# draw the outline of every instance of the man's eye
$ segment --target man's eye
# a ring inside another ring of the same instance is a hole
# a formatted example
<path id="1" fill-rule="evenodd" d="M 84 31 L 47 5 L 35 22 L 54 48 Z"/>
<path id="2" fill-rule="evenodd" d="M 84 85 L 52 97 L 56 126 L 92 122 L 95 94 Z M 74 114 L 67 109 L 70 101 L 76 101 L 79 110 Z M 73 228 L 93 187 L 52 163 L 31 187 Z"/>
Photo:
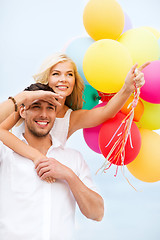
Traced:
<path id="1" fill-rule="evenodd" d="M 55 110 L 55 107 L 48 107 L 49 110 Z"/>
<path id="2" fill-rule="evenodd" d="M 39 106 L 34 106 L 31 108 L 35 109 L 39 109 L 41 107 Z"/>

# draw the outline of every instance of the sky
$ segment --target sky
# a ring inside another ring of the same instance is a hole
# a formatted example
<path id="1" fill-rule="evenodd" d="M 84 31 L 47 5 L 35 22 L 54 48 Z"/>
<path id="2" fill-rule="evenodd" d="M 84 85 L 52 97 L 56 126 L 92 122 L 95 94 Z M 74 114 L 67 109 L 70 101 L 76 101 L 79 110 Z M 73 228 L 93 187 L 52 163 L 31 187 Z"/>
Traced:
<path id="1" fill-rule="evenodd" d="M 73 38 L 79 36 L 88 36 L 83 24 L 83 14 L 84 8 L 88 1 L 84 0 L 24 0 L 0 0 L 0 31 L 1 35 L 0 40 L 0 101 L 6 100 L 10 95 L 13 96 L 21 91 L 33 81 L 32 75 L 36 72 L 42 61 L 48 56 L 55 52 L 62 50 L 68 41 Z M 98 223 L 87 219 L 77 211 L 76 216 L 76 240 L 86 240 L 90 239 L 95 240 L 99 239 L 104 240 L 160 240 L 160 234 L 159 221 L 160 213 L 160 182 L 152 183 L 145 183 L 135 178 L 126 170 L 126 175 L 137 190 L 137 192 L 130 186 L 119 171 L 117 177 L 114 177 L 115 169 L 114 167 L 110 169 L 104 174 L 94 174 L 104 161 L 103 156 L 94 152 L 88 148 L 84 140 L 82 130 L 78 130 L 68 141 L 68 146 L 77 149 L 82 153 L 90 168 L 95 183 L 105 202 L 105 215 L 103 220 Z M 160 31 L 160 13 L 159 15 L 160 4 L 160 0 L 136 0 L 132 1 L 118 0 L 117 1 L 130 18 L 134 27 L 147 26 L 153 27 Z"/>

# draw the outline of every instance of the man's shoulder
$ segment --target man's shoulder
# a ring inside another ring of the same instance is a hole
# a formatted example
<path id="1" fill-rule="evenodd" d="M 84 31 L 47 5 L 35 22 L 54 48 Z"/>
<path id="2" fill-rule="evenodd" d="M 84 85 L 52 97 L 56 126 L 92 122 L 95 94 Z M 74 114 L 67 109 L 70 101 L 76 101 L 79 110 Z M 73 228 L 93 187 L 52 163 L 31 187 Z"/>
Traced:
<path id="1" fill-rule="evenodd" d="M 7 154 L 10 154 L 14 151 L 12 150 L 8 147 L 6 145 L 5 146 L 1 140 L 0 142 L 0 159 L 1 157 L 0 161 L 2 161 L 3 157 L 10 156 Z"/>
<path id="2" fill-rule="evenodd" d="M 81 156 L 83 155 L 80 153 L 81 152 L 76 149 L 71 148 L 67 147 L 64 147 L 64 152 L 68 153 L 72 154 L 71 153 L 78 156 L 78 155 Z"/>

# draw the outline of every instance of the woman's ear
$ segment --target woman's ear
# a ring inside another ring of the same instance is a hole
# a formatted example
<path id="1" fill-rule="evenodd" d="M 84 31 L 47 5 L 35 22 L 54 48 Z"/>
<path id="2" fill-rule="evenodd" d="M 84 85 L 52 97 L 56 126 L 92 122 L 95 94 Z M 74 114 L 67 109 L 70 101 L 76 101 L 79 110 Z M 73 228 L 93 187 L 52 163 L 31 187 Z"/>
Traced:
<path id="1" fill-rule="evenodd" d="M 26 112 L 25 105 L 22 104 L 19 109 L 19 113 L 21 117 L 21 118 L 25 119 Z"/>

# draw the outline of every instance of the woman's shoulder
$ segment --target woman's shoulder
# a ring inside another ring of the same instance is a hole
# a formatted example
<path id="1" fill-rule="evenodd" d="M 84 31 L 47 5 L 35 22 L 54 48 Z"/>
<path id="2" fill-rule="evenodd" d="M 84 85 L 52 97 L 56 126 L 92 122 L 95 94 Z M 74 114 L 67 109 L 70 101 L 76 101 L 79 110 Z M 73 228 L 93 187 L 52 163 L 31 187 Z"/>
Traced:
<path id="1" fill-rule="evenodd" d="M 56 119 L 61 119 L 65 118 L 70 115 L 73 110 L 70 108 L 66 106 L 65 107 L 65 108 L 59 112 L 58 113 Z"/>
<path id="2" fill-rule="evenodd" d="M 88 113 L 88 110 L 83 109 L 80 109 L 76 110 L 72 110 L 71 116 L 73 120 L 74 118 L 75 120 L 75 121 L 80 119 L 82 115 L 83 116 L 87 111 Z"/>

